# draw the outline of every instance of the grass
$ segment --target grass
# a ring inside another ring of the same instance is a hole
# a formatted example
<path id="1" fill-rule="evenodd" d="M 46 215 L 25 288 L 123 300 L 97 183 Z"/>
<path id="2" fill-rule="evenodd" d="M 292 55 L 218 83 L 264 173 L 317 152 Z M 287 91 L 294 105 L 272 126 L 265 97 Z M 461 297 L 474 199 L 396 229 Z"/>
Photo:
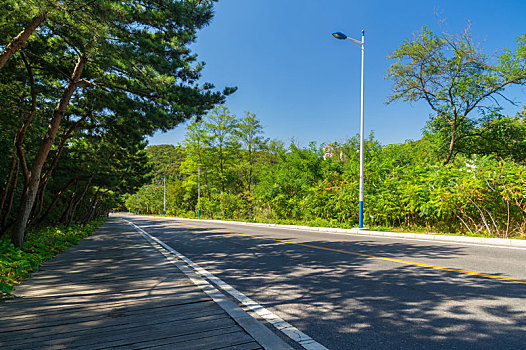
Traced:
<path id="1" fill-rule="evenodd" d="M 68 227 L 48 227 L 28 232 L 26 238 L 23 249 L 15 248 L 13 244 L 10 242 L 10 238 L 5 236 L 0 239 L 0 300 L 13 296 L 12 292 L 16 284 L 20 284 L 23 280 L 29 277 L 32 273 L 37 271 L 42 263 L 53 258 L 59 253 L 74 245 L 78 244 L 82 239 L 91 235 L 106 219 L 100 219 L 92 222 L 84 226 L 78 225 L 72 225 Z"/>

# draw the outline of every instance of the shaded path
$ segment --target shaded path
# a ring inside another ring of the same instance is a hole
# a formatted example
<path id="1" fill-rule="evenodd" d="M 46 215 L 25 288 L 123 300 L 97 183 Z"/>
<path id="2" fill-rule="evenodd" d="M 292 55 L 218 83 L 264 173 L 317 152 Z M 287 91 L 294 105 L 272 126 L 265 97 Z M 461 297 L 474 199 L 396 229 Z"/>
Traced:
<path id="1" fill-rule="evenodd" d="M 64 349 L 81 348 L 88 349 L 121 348 L 133 349 L 148 348 L 205 349 L 233 348 L 240 349 L 261 349 L 260 345 L 250 336 L 220 307 L 178 269 L 164 258 L 131 227 L 121 224 L 118 219 L 110 219 L 95 234 L 43 265 L 40 271 L 15 290 L 16 298 L 0 304 L 0 347 L 4 349 Z"/>

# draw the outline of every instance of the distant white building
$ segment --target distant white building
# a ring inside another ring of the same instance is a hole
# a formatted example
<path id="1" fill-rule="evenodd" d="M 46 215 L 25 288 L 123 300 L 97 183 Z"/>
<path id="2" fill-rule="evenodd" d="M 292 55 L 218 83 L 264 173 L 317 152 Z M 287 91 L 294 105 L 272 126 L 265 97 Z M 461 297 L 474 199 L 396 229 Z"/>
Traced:
<path id="1" fill-rule="evenodd" d="M 333 158 L 338 157 L 342 162 L 345 158 L 341 147 L 331 144 L 329 144 L 324 146 L 324 152 L 323 159 L 326 160 L 329 158 Z"/>

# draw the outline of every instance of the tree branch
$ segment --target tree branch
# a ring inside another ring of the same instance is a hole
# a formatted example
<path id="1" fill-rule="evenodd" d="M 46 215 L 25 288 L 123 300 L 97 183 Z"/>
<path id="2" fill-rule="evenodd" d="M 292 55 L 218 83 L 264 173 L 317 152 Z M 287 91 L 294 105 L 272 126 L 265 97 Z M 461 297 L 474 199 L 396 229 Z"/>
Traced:
<path id="1" fill-rule="evenodd" d="M 11 56 L 17 52 L 26 43 L 28 39 L 45 20 L 47 17 L 47 11 L 32 18 L 31 22 L 14 38 L 7 45 L 2 53 L 0 53 L 0 69 L 4 66 Z"/>

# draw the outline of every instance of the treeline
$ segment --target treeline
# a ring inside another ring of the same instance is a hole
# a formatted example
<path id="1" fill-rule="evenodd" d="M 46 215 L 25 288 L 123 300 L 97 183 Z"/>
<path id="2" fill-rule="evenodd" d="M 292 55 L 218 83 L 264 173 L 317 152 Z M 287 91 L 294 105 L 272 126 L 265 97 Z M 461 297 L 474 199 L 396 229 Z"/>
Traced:
<path id="1" fill-rule="evenodd" d="M 27 226 L 45 223 L 84 223 L 107 212 L 122 202 L 122 194 L 133 191 L 142 184 L 147 173 L 144 135 L 151 135 L 157 130 L 168 130 L 187 119 L 204 113 L 234 90 L 229 88 L 222 93 L 214 91 L 212 84 L 198 84 L 202 65 L 188 47 L 195 39 L 197 31 L 209 23 L 213 14 L 213 1 L 192 0 L 178 1 L 150 0 L 139 1 L 47 0 L 30 1 L 6 0 L 0 9 L 0 172 L 0 234 L 10 234 L 12 242 L 20 248 L 23 244 Z"/>
<path id="2" fill-rule="evenodd" d="M 126 200 L 126 205 L 132 212 L 162 214 L 164 209 L 164 194 L 163 181 L 166 180 L 166 214 L 196 217 L 200 210 L 201 217 L 210 218 L 310 223 L 316 225 L 356 227 L 358 218 L 359 142 L 357 135 L 343 144 L 314 145 L 301 147 L 293 143 L 286 147 L 283 142 L 265 139 L 260 122 L 250 112 L 240 119 L 223 107 L 219 107 L 201 121 L 195 121 L 189 124 L 184 142 L 179 146 L 164 145 L 148 147 L 146 151 L 153 169 L 150 175 L 152 181 Z M 459 154 L 447 165 L 443 164 L 448 152 L 448 144 L 439 133 L 430 131 L 419 141 L 383 146 L 371 134 L 365 142 L 365 224 L 371 227 L 418 229 L 443 232 L 482 234 L 503 237 L 526 235 L 526 138 L 526 110 L 512 117 L 500 116 L 476 128 L 477 132 L 486 134 L 485 142 L 480 142 L 470 148 L 471 152 Z M 489 124 L 500 126 L 491 129 Z"/>

